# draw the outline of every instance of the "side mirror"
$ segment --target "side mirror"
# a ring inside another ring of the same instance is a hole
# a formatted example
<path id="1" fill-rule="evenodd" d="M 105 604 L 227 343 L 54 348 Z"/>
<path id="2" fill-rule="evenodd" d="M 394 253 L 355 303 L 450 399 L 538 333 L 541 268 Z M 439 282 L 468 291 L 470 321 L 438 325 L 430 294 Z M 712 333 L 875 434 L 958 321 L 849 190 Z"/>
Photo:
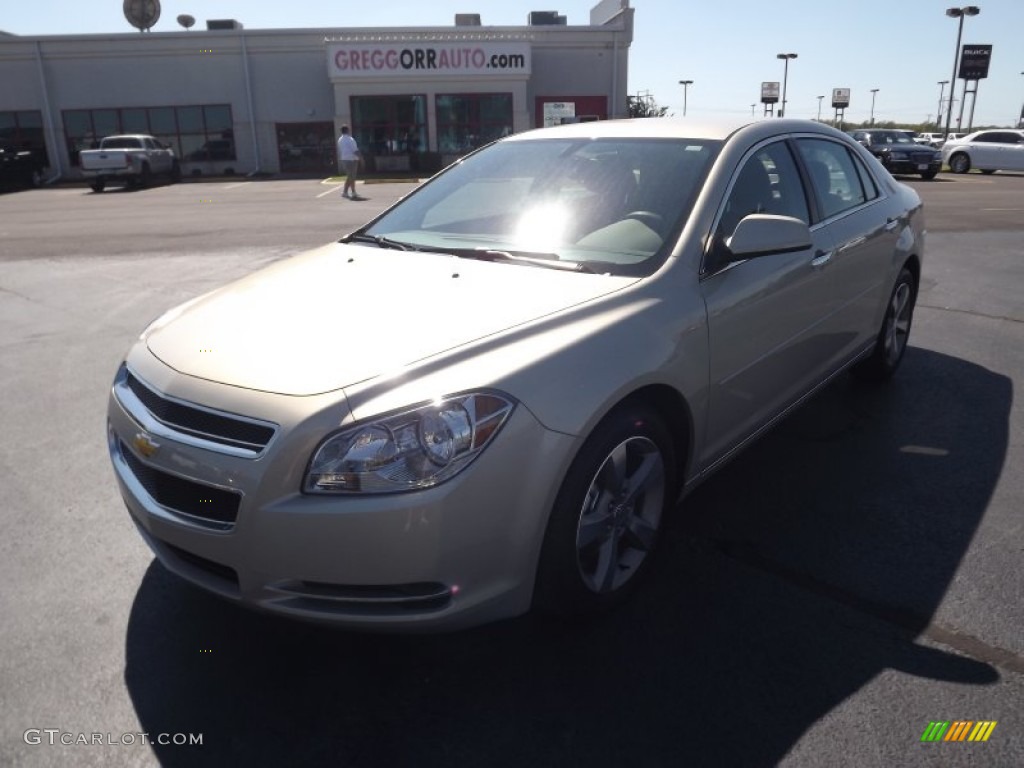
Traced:
<path id="1" fill-rule="evenodd" d="M 741 220 L 732 235 L 725 242 L 730 262 L 763 256 L 807 250 L 812 247 L 812 238 L 808 225 L 802 221 L 793 217 L 767 214 L 751 214 Z"/>

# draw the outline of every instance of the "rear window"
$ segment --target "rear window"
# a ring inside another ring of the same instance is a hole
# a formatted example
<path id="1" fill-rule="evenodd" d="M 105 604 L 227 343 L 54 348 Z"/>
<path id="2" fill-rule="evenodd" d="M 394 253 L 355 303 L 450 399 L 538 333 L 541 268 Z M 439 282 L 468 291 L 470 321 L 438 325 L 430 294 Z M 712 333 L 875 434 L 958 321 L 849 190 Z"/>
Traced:
<path id="1" fill-rule="evenodd" d="M 140 139 L 127 137 L 112 137 L 114 138 L 104 139 L 101 143 L 101 149 L 137 149 L 142 147 L 142 142 Z"/>

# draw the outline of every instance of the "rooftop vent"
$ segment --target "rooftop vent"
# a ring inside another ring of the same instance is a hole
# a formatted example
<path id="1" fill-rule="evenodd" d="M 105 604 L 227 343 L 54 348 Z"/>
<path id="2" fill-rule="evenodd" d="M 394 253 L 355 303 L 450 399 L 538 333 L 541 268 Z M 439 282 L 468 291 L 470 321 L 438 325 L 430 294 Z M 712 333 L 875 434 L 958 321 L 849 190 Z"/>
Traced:
<path id="1" fill-rule="evenodd" d="M 481 15 L 474 13 L 457 13 L 455 16 L 455 26 L 459 27 L 474 26 L 481 26 Z"/>
<path id="2" fill-rule="evenodd" d="M 242 29 L 243 25 L 239 21 L 232 19 L 218 19 L 214 20 L 206 20 L 207 30 L 234 30 Z"/>
<path id="3" fill-rule="evenodd" d="M 528 23 L 530 26 L 553 25 L 566 25 L 567 21 L 566 16 L 560 14 L 556 11 L 531 11 L 528 17 Z"/>

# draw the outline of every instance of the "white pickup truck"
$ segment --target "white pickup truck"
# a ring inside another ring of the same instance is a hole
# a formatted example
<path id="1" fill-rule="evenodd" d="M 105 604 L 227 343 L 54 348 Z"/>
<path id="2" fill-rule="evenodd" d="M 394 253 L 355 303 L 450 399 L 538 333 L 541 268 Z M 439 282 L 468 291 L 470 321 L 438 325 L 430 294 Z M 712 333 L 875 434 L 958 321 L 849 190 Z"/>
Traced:
<path id="1" fill-rule="evenodd" d="M 109 182 L 123 182 L 127 185 L 147 187 L 154 175 L 165 175 L 173 182 L 180 180 L 181 174 L 179 162 L 172 149 L 151 136 L 140 134 L 107 136 L 101 140 L 99 148 L 79 152 L 80 165 L 83 176 L 90 181 L 90 185 L 95 192 L 102 192 Z"/>

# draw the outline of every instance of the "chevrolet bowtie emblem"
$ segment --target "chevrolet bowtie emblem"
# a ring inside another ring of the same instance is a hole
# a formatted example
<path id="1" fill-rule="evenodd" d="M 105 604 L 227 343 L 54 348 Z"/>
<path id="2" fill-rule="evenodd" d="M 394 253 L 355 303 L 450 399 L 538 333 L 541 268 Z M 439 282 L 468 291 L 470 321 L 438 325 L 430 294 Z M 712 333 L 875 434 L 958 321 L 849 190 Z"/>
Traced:
<path id="1" fill-rule="evenodd" d="M 135 436 L 133 442 L 133 447 L 141 454 L 147 458 L 151 457 L 160 449 L 160 444 L 154 441 L 150 436 L 143 432 L 138 432 Z"/>

